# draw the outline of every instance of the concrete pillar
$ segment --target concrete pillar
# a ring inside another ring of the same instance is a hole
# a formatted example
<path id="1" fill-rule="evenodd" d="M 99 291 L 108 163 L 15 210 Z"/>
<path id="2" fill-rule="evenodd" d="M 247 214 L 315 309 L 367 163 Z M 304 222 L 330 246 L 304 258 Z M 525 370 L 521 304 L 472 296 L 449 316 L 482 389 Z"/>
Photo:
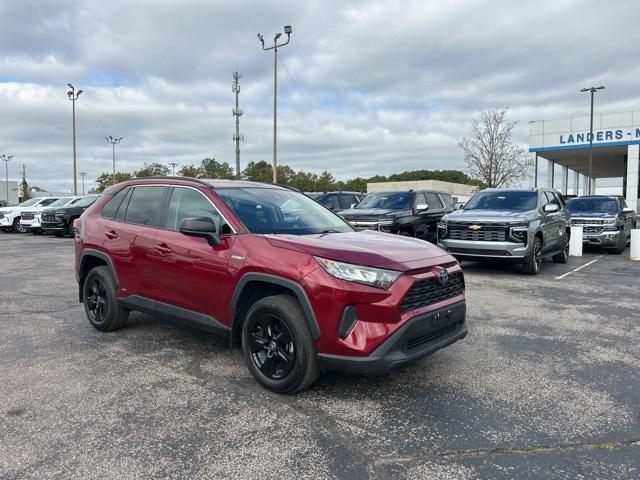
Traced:
<path id="1" fill-rule="evenodd" d="M 626 184 L 626 197 L 625 197 L 628 207 L 633 208 L 637 213 L 640 209 L 640 205 L 638 199 L 640 176 L 640 145 L 628 145 L 627 161 Z"/>
<path id="2" fill-rule="evenodd" d="M 568 167 L 566 166 L 562 166 L 562 175 L 561 192 L 563 195 L 567 195 L 568 191 Z"/>
<path id="3" fill-rule="evenodd" d="M 554 180 L 555 166 L 555 162 L 551 160 L 547 160 L 547 187 L 549 188 L 553 188 Z"/>
<path id="4" fill-rule="evenodd" d="M 578 171 L 574 171 L 573 186 L 573 194 L 577 196 L 579 195 L 579 178 L 580 174 Z"/>
<path id="5" fill-rule="evenodd" d="M 534 188 L 538 188 L 538 154 L 539 153 L 535 152 L 531 154 L 532 160 L 533 158 L 534 170 Z"/>
<path id="6" fill-rule="evenodd" d="M 592 178 L 591 181 L 591 189 L 590 191 L 592 195 L 595 195 L 596 193 L 596 178 Z"/>
<path id="7" fill-rule="evenodd" d="M 589 177 L 583 174 L 582 179 L 583 177 L 583 188 L 582 186 L 583 195 L 589 195 Z"/>

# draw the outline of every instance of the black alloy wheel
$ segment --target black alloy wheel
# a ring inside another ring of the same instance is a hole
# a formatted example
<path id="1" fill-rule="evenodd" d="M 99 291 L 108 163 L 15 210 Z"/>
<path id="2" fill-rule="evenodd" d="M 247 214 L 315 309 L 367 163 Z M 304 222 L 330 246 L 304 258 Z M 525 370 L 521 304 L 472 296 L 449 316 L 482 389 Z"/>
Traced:
<path id="1" fill-rule="evenodd" d="M 87 305 L 87 314 L 92 323 L 103 324 L 107 314 L 107 295 L 106 288 L 101 278 L 96 276 L 91 279 L 91 283 L 87 287 L 87 297 L 86 301 Z"/>
<path id="2" fill-rule="evenodd" d="M 563 239 L 563 244 L 562 251 L 553 257 L 553 261 L 556 263 L 567 263 L 569 257 L 570 243 L 570 236 L 569 232 L 565 232 Z"/>
<path id="3" fill-rule="evenodd" d="M 250 347 L 252 360 L 261 373 L 273 380 L 278 380 L 287 376 L 291 371 L 295 362 L 295 348 L 292 335 L 286 324 L 274 314 L 262 314 L 255 322 L 251 332 Z"/>
<path id="4" fill-rule="evenodd" d="M 523 272 L 527 274 L 533 275 L 537 275 L 540 271 L 542 266 L 543 259 L 542 252 L 542 242 L 540 238 L 536 236 L 533 240 L 532 248 L 530 256 L 527 257 L 523 265 Z"/>

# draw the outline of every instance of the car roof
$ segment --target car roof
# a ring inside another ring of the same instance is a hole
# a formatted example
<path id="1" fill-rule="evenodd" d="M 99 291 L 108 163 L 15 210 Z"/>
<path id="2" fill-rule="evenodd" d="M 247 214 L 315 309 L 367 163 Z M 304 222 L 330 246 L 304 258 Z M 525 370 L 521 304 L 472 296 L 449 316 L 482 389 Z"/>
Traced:
<path id="1" fill-rule="evenodd" d="M 196 183 L 208 186 L 214 189 L 237 188 L 264 188 L 284 190 L 292 190 L 297 191 L 297 189 L 287 186 L 264 182 L 239 180 L 213 179 L 199 179 L 190 177 L 176 176 L 154 176 L 131 179 L 115 184 L 121 188 L 131 186 L 149 184 L 162 182 L 172 185 L 186 185 Z M 109 187 L 108 191 L 113 187 Z"/>

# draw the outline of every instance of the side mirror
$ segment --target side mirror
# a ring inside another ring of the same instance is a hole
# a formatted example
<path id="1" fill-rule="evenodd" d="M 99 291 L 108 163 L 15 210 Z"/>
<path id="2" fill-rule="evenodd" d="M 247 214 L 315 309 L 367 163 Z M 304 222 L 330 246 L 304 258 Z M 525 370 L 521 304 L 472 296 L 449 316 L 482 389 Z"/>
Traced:
<path id="1" fill-rule="evenodd" d="M 350 206 L 350 209 L 353 209 L 356 205 L 356 203 L 352 203 Z"/>
<path id="2" fill-rule="evenodd" d="M 633 213 L 634 213 L 634 210 L 631 208 L 626 207 L 628 208 L 622 208 L 622 213 L 626 214 Z"/>
<path id="3" fill-rule="evenodd" d="M 186 218 L 181 221 L 179 229 L 180 233 L 189 236 L 205 238 L 211 247 L 219 244 L 220 240 L 217 234 L 216 226 L 213 220 L 208 217 L 194 217 L 192 218 Z"/>
<path id="4" fill-rule="evenodd" d="M 546 213 L 551 213 L 558 212 L 560 209 L 558 205 L 554 203 L 549 203 L 545 205 L 544 204 L 543 211 Z"/>
<path id="5" fill-rule="evenodd" d="M 425 211 L 429 209 L 429 206 L 426 204 L 417 204 L 416 207 L 416 211 L 421 212 L 421 211 Z"/>

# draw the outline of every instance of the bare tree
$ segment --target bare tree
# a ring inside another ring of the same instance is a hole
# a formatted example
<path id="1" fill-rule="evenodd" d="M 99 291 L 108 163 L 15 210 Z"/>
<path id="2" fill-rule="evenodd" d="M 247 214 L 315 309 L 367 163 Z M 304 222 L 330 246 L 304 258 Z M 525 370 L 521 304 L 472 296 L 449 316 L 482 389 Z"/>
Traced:
<path id="1" fill-rule="evenodd" d="M 528 177 L 531 164 L 530 158 L 525 153 L 525 149 L 512 142 L 512 132 L 517 123 L 506 120 L 508 108 L 482 110 L 478 116 L 472 120 L 470 137 L 463 137 L 458 144 L 463 151 L 466 165 L 470 175 L 482 181 L 489 187 L 499 188 L 509 186 Z"/>

